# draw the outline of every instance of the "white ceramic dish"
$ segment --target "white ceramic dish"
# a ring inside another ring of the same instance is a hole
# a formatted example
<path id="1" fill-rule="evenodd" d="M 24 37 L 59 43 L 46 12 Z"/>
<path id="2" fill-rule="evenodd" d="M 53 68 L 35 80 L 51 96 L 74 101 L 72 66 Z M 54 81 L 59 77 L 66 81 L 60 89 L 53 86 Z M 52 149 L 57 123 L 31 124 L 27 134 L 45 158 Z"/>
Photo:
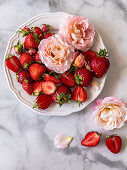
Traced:
<path id="1" fill-rule="evenodd" d="M 16 96 L 20 102 L 21 102 L 27 106 L 34 111 L 42 115 L 54 116 L 63 116 L 71 114 L 71 113 L 79 111 L 83 109 L 93 101 L 99 95 L 103 88 L 106 78 L 106 73 L 102 78 L 98 79 L 95 78 L 100 85 L 100 89 L 98 91 L 94 92 L 91 87 L 87 88 L 86 88 L 88 96 L 88 98 L 79 108 L 78 104 L 72 101 L 71 102 L 70 104 L 65 104 L 61 106 L 63 107 L 59 107 L 59 105 L 52 103 L 50 107 L 49 108 L 45 110 L 41 110 L 35 109 L 33 107 L 34 102 L 33 101 L 35 100 L 36 96 L 31 96 L 26 93 L 22 88 L 21 84 L 16 81 L 16 75 L 6 67 L 5 68 L 5 64 L 4 63 L 4 68 L 7 79 L 9 86 L 12 91 Z M 14 54 L 14 52 L 12 48 L 9 48 L 16 44 L 19 39 L 21 43 L 24 39 L 18 31 L 22 28 L 27 25 L 28 27 L 37 26 L 41 26 L 41 24 L 48 24 L 52 26 L 53 31 L 57 31 L 57 30 L 59 27 L 59 25 L 63 19 L 69 15 L 69 14 L 64 13 L 60 12 L 62 13 L 51 13 L 43 14 L 36 16 L 25 23 L 18 28 L 14 35 L 10 38 L 5 54 L 5 58 L 7 57 L 9 53 Z M 105 48 L 104 44 L 98 32 L 97 33 L 96 31 L 95 42 L 92 48 L 94 50 L 99 51 L 100 48 L 103 49 Z"/>

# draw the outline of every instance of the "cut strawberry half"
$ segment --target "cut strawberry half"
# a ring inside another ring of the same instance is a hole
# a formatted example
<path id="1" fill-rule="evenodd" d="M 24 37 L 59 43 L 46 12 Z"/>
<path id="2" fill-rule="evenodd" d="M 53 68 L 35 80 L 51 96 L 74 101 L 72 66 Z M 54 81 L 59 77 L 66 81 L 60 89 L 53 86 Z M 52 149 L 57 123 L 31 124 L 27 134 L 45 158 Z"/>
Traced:
<path id="1" fill-rule="evenodd" d="M 81 145 L 89 147 L 93 147 L 97 145 L 98 145 L 98 144 L 100 141 L 100 136 L 103 135 L 95 131 L 93 131 L 88 133 L 87 133 L 84 139 L 82 140 Z"/>
<path id="2" fill-rule="evenodd" d="M 55 83 L 54 83 L 50 81 L 45 81 L 47 82 L 42 83 L 42 85 L 41 85 L 44 93 L 48 95 L 53 95 L 51 94 L 55 93 L 56 89 L 56 87 Z"/>
<path id="3" fill-rule="evenodd" d="M 37 96 L 42 93 L 43 89 L 42 88 L 42 83 L 45 81 L 41 80 L 43 81 L 37 81 L 32 84 L 32 89 L 33 93 L 32 94 Z"/>
<path id="4" fill-rule="evenodd" d="M 50 81 L 55 83 L 56 84 L 60 84 L 61 82 L 61 81 L 54 77 L 48 74 L 45 74 L 44 77 L 45 81 Z"/>

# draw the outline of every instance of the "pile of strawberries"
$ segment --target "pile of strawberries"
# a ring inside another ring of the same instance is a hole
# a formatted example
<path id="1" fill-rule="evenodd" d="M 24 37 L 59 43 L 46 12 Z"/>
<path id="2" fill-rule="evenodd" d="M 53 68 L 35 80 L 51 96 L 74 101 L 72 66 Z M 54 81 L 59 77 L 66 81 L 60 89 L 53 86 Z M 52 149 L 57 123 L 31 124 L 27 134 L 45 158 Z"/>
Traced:
<path id="1" fill-rule="evenodd" d="M 63 74 L 58 74 L 51 70 L 47 68 L 41 61 L 39 57 L 38 50 L 38 46 L 41 40 L 49 37 L 50 36 L 54 35 L 54 33 L 50 32 L 50 26 L 45 24 L 41 27 L 36 27 L 28 28 L 26 25 L 20 32 L 24 38 L 25 37 L 24 43 L 20 44 L 20 40 L 16 43 L 18 44 L 14 46 L 15 55 L 9 55 L 5 62 L 6 66 L 11 70 L 16 73 L 16 77 L 18 82 L 22 84 L 22 88 L 30 95 L 34 95 L 38 96 L 35 101 L 34 107 L 42 109 L 48 108 L 52 102 L 58 103 L 60 106 L 65 103 L 70 103 L 70 99 L 71 99 L 79 103 L 79 107 L 87 98 L 87 94 L 84 88 L 90 86 L 93 80 L 93 76 L 100 78 L 105 74 L 109 67 L 110 63 L 107 57 L 107 51 L 104 49 L 97 53 L 91 50 L 86 51 L 88 52 L 75 51 L 74 56 L 74 61 L 70 69 Z M 73 91 L 73 93 L 71 88 L 75 88 Z"/>

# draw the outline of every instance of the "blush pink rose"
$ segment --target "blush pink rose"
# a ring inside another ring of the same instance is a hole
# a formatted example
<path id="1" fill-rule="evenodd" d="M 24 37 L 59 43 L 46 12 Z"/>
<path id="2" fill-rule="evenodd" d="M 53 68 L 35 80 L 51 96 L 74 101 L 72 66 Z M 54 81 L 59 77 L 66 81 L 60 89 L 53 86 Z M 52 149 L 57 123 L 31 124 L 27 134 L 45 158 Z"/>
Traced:
<path id="1" fill-rule="evenodd" d="M 90 49 L 93 44 L 95 35 L 94 27 L 90 24 L 89 23 L 87 18 L 79 16 L 75 16 L 71 15 L 72 16 L 68 16 L 60 26 L 59 32 L 58 34 L 62 37 L 63 41 L 64 41 L 71 45 L 75 48 L 79 50 L 84 51 L 84 52 Z"/>
<path id="2" fill-rule="evenodd" d="M 73 61 L 73 57 L 74 49 L 72 46 L 67 44 L 68 43 L 63 42 L 60 36 L 56 34 L 56 35 L 50 37 L 46 39 L 44 39 L 40 42 L 39 49 L 39 56 L 43 64 L 45 64 L 47 68 L 48 68 L 55 71 L 57 73 L 63 73 L 69 69 Z"/>
<path id="3" fill-rule="evenodd" d="M 107 97 L 103 99 L 99 99 L 96 101 L 95 110 L 92 116 L 94 121 L 98 125 L 102 128 L 106 130 L 113 130 L 115 128 L 121 128 L 124 124 L 124 123 L 127 119 L 127 108 L 126 104 L 123 100 L 116 97 L 114 97 L 110 96 L 112 97 Z"/>

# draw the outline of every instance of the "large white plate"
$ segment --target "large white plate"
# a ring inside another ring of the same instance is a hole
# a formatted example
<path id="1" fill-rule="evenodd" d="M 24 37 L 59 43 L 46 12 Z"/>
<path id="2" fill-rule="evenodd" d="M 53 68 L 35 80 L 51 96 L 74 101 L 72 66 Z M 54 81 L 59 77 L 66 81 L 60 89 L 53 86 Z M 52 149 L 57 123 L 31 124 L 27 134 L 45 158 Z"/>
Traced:
<path id="1" fill-rule="evenodd" d="M 6 67 L 4 63 L 4 68 L 7 79 L 9 86 L 12 91 L 16 96 L 20 102 L 21 102 L 27 106 L 34 111 L 42 115 L 48 115 L 52 116 L 54 115 L 59 116 L 63 116 L 71 114 L 71 113 L 79 111 L 83 109 L 93 101 L 99 95 L 103 88 L 107 74 L 105 74 L 102 78 L 98 79 L 94 78 L 100 84 L 100 88 L 98 91 L 94 92 L 91 87 L 91 86 L 87 88 L 86 89 L 88 95 L 88 99 L 79 107 L 78 104 L 72 101 L 71 102 L 70 104 L 65 104 L 61 106 L 63 107 L 59 107 L 59 105 L 52 103 L 50 107 L 49 108 L 45 110 L 41 110 L 35 109 L 33 107 L 34 101 L 36 97 L 28 95 L 22 88 L 21 84 L 19 84 L 16 80 L 16 75 Z M 5 58 L 7 57 L 9 53 L 14 54 L 14 52 L 12 48 L 11 47 L 15 45 L 20 38 L 20 42 L 23 42 L 24 39 L 18 31 L 26 25 L 29 27 L 36 26 L 40 26 L 43 24 L 48 24 L 52 26 L 53 31 L 57 31 L 57 30 L 59 27 L 59 25 L 65 17 L 66 17 L 70 14 L 63 13 L 62 12 L 58 13 L 51 13 L 43 14 L 36 16 L 25 23 L 18 28 L 14 35 L 10 38 L 5 54 Z M 97 31 L 96 30 L 95 42 L 92 48 L 94 50 L 99 51 L 100 47 L 102 49 L 106 48 L 105 47 L 101 38 L 101 37 Z"/>

